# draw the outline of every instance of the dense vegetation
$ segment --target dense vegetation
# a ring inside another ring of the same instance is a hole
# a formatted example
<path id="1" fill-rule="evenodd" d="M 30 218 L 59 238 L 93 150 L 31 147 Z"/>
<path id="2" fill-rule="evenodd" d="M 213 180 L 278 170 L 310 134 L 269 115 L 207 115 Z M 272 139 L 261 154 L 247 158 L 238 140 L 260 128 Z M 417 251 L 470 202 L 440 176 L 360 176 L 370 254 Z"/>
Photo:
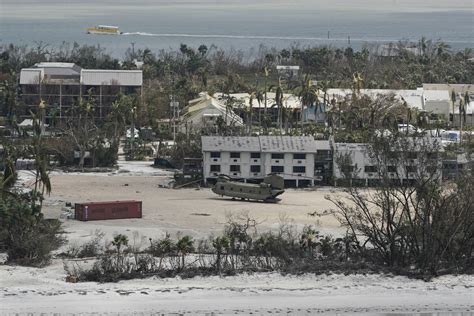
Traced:
<path id="1" fill-rule="evenodd" d="M 4 150 L 2 157 L 3 170 L 0 174 L 0 246 L 6 250 L 8 262 L 25 265 L 40 266 L 46 265 L 51 258 L 51 252 L 63 244 L 61 221 L 45 219 L 41 211 L 44 195 L 51 193 L 51 185 L 46 164 L 46 151 L 38 122 L 34 119 L 34 128 L 35 134 L 31 137 L 29 145 L 17 146 L 3 142 Z M 26 155 L 32 157 L 35 161 L 35 167 L 33 171 L 33 189 L 26 192 L 15 186 L 17 175 L 14 162 L 16 157 Z"/>
<path id="2" fill-rule="evenodd" d="M 41 43 L 34 47 L 7 45 L 0 47 L 0 113 L 7 115 L 14 114 L 17 86 L 17 77 L 21 68 L 30 67 L 37 62 L 50 61 L 73 62 L 84 68 L 119 69 L 136 69 L 135 60 L 142 61 L 144 74 L 144 101 L 137 113 L 138 122 L 142 125 L 153 126 L 156 118 L 169 118 L 169 95 L 174 95 L 177 101 L 183 106 L 202 91 L 230 93 L 235 92 L 245 92 L 254 93 L 256 97 L 266 91 L 277 91 L 279 84 L 275 65 L 299 65 L 302 73 L 319 82 L 320 87 L 323 91 L 328 88 L 353 88 L 353 74 L 358 73 L 364 80 L 363 87 L 368 88 L 414 89 L 424 83 L 472 83 L 474 76 L 474 63 L 468 60 L 474 56 L 472 50 L 452 51 L 445 42 L 422 39 L 418 42 L 419 54 L 406 49 L 412 44 L 401 42 L 392 46 L 395 56 L 383 57 L 378 46 L 367 46 L 358 52 L 350 48 L 342 49 L 329 46 L 302 47 L 290 47 L 281 51 L 261 46 L 254 58 L 246 60 L 244 52 L 201 46 L 194 48 L 182 44 L 178 51 L 165 51 L 153 52 L 148 49 L 127 50 L 124 63 L 112 57 L 101 47 L 65 43 L 59 47 L 54 47 Z M 298 79 L 280 83 L 284 92 L 298 93 L 305 84 Z"/>

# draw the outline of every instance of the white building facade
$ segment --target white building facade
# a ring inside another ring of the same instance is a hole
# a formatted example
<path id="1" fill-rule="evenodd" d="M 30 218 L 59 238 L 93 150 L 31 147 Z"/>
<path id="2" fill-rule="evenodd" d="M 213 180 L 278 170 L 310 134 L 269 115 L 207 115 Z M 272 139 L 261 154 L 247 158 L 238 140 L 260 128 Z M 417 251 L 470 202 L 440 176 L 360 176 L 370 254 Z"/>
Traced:
<path id="1" fill-rule="evenodd" d="M 307 136 L 270 136 L 248 137 L 237 137 L 203 136 L 202 141 L 204 178 L 206 182 L 215 182 L 220 173 L 245 181 L 260 182 L 267 174 L 279 174 L 284 178 L 286 187 L 298 187 L 314 185 L 316 179 L 321 176 L 315 174 L 315 161 L 321 154 L 326 155 L 330 150 L 329 141 L 315 141 L 313 137 Z"/>
<path id="2" fill-rule="evenodd" d="M 429 176 L 441 181 L 442 177 L 442 154 L 441 139 L 432 137 L 426 137 L 422 138 L 411 138 L 402 144 L 392 144 L 392 150 L 390 154 L 374 155 L 372 150 L 368 144 L 356 143 L 338 143 L 334 144 L 334 184 L 369 186 L 376 186 L 380 184 L 381 180 L 389 180 L 395 184 L 412 184 L 418 179 L 422 177 Z M 389 179 L 382 179 L 385 177 Z"/>

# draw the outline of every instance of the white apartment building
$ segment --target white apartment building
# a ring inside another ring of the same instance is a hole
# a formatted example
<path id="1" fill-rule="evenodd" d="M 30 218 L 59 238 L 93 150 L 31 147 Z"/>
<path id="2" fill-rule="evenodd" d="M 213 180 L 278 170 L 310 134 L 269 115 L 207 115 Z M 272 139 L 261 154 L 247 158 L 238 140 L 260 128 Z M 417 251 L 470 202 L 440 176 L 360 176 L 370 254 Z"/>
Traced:
<path id="1" fill-rule="evenodd" d="M 334 146 L 334 181 L 335 185 L 342 184 L 348 181 L 361 186 L 375 186 L 379 183 L 382 176 L 388 176 L 395 184 L 400 183 L 412 183 L 421 176 L 431 175 L 440 181 L 442 177 L 442 154 L 441 139 L 425 137 L 427 138 L 410 138 L 408 143 L 401 145 L 393 144 L 393 155 L 394 157 L 403 150 L 404 156 L 397 159 L 381 161 L 377 161 L 377 159 L 370 154 L 371 151 L 368 144 L 356 143 L 336 143 Z M 346 156 L 348 164 L 340 163 Z"/>
<path id="2" fill-rule="evenodd" d="M 330 148 L 329 141 L 315 141 L 313 137 L 307 136 L 275 136 L 241 137 L 202 136 L 203 170 L 205 182 L 215 182 L 219 174 L 223 174 L 246 181 L 259 182 L 269 173 L 279 174 L 284 178 L 286 186 L 295 187 L 314 185 L 315 179 L 315 161 L 321 157 L 330 157 Z"/>
<path id="3" fill-rule="evenodd" d="M 382 162 L 371 156 L 369 144 L 359 143 L 335 143 L 331 146 L 330 141 L 315 141 L 311 136 L 268 136 L 245 137 L 202 136 L 203 164 L 203 175 L 206 183 L 215 183 L 219 175 L 224 174 L 248 182 L 260 182 L 267 175 L 272 173 L 279 174 L 284 178 L 286 187 L 303 187 L 312 185 L 316 183 L 342 185 L 376 186 L 385 175 L 395 184 L 409 184 L 423 176 L 429 175 L 441 181 L 442 169 L 442 154 L 441 139 L 433 137 L 409 138 L 402 144 L 392 144 L 391 154 L 394 158 L 388 158 Z M 345 163 L 341 160 L 345 157 Z"/>

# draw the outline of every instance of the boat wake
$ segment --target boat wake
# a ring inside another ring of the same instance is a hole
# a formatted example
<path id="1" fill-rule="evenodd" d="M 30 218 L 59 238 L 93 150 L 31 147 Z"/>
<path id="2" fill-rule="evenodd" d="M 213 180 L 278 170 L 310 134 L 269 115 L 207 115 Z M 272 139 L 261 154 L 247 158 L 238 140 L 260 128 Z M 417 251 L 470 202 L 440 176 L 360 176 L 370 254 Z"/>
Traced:
<path id="1" fill-rule="evenodd" d="M 195 38 L 212 38 L 235 39 L 247 39 L 270 40 L 290 40 L 297 41 L 301 40 L 308 41 L 347 41 L 347 38 L 336 38 L 314 37 L 307 37 L 285 36 L 270 36 L 248 35 L 236 35 L 214 34 L 186 34 L 180 33 L 176 34 L 172 33 L 158 33 L 136 32 L 125 32 L 120 35 L 129 36 L 139 36 L 162 37 L 172 37 Z M 351 40 L 359 41 L 382 42 L 388 42 L 391 40 L 385 39 L 371 39 L 355 38 L 351 38 Z"/>

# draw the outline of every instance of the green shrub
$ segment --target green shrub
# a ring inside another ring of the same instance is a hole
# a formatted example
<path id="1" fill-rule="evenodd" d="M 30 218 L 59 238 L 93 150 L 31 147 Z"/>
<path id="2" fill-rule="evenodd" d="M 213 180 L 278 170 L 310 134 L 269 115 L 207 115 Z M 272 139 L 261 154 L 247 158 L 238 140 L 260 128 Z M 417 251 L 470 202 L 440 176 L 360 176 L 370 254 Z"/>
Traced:
<path id="1" fill-rule="evenodd" d="M 24 194 L 20 195 L 9 194 L 0 199 L 0 239 L 7 251 L 8 258 L 8 262 L 31 266 L 43 266 L 49 262 L 51 258 L 51 252 L 57 249 L 63 244 L 64 240 L 61 235 L 62 234 L 61 221 L 44 219 L 39 206 L 31 202 L 31 195 Z"/>

